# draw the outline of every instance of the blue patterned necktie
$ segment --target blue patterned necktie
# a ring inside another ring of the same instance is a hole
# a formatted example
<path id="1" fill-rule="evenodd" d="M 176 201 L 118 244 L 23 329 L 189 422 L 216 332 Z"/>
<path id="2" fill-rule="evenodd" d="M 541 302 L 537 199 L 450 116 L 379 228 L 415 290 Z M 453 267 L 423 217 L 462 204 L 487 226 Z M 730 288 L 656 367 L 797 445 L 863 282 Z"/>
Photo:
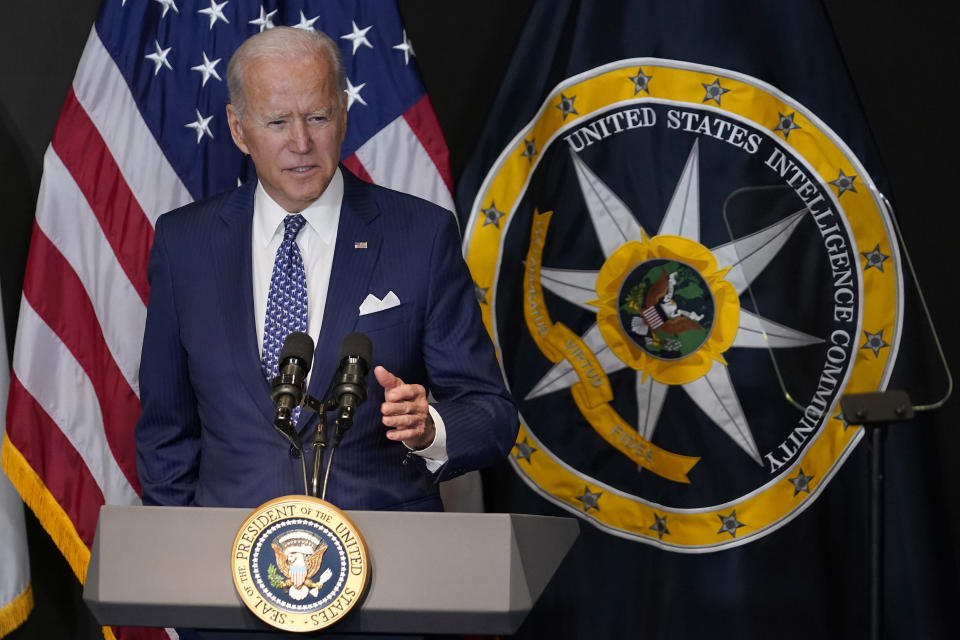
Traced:
<path id="1" fill-rule="evenodd" d="M 294 214 L 285 216 L 284 223 L 285 229 L 283 239 L 276 253 L 267 302 L 261 362 L 264 374 L 269 384 L 278 374 L 278 360 L 284 341 L 289 334 L 296 331 L 306 332 L 308 327 L 306 277 L 301 254 L 295 238 L 306 221 L 302 215 Z M 299 406 L 294 412 L 294 424 L 300 411 Z"/>

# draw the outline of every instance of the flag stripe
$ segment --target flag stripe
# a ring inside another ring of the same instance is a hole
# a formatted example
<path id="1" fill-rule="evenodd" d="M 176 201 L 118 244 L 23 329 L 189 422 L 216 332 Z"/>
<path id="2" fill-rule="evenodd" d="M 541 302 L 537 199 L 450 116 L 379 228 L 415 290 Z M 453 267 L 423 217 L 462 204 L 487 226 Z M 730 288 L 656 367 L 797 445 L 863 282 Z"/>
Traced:
<path id="1" fill-rule="evenodd" d="M 87 200 L 113 250 L 121 267 L 146 305 L 148 298 L 147 259 L 153 238 L 153 228 L 129 189 L 103 140 L 71 90 L 68 94 L 51 145 L 63 163 L 68 169 Z"/>
<path id="2" fill-rule="evenodd" d="M 99 132 L 115 160 L 125 181 L 152 224 L 160 214 L 192 201 L 190 194 L 167 160 L 155 138 L 146 125 L 127 84 L 109 53 L 103 45 L 96 30 L 92 29 L 74 80 L 73 89 L 78 100 Z"/>
<path id="3" fill-rule="evenodd" d="M 99 488 L 99 492 L 111 504 L 139 504 L 139 499 L 114 458 L 111 454 L 95 390 L 80 365 L 54 332 L 42 320 L 26 299 L 23 299 L 18 326 L 18 341 L 14 359 L 15 375 L 21 385 L 32 396 L 54 424 L 54 428 L 60 430 L 80 457 Z M 30 344 L 29 349 L 20 348 L 19 344 Z M 57 471 L 47 468 L 48 473 Z"/>
<path id="4" fill-rule="evenodd" d="M 30 248 L 28 267 L 23 288 L 24 297 L 35 311 L 71 352 L 87 375 L 94 389 L 103 418 L 105 432 L 111 451 L 132 487 L 139 493 L 139 483 L 136 472 L 133 430 L 140 411 L 139 401 L 117 366 L 108 349 L 91 303 L 82 284 L 69 264 L 39 229 L 35 229 Z"/>
<path id="5" fill-rule="evenodd" d="M 356 154 L 352 154 L 343 160 L 343 164 L 349 169 L 358 177 L 368 182 L 373 183 L 374 181 L 358 158 Z"/>
<path id="6" fill-rule="evenodd" d="M 449 153 L 438 121 L 428 94 L 426 94 L 404 114 L 404 118 L 434 163 L 435 169 L 442 179 L 448 191 L 453 191 L 453 183 L 449 160 Z"/>
<path id="7" fill-rule="evenodd" d="M 88 547 L 92 542 L 100 506 L 103 502 L 103 495 L 98 484 L 89 471 L 83 459 L 44 409 L 14 375 L 12 379 L 9 400 L 9 421 L 31 426 L 32 432 L 30 438 L 21 438 L 16 447 L 42 480 L 46 488 L 61 506 L 74 525 L 76 532 Z M 43 525 L 49 529 L 48 522 Z"/>
<path id="8" fill-rule="evenodd" d="M 137 380 L 143 328 L 145 324 L 146 308 L 141 298 L 124 275 L 100 226 L 79 189 L 55 153 L 48 148 L 44 164 L 44 176 L 37 207 L 37 225 L 72 266 L 88 294 L 110 351 L 131 388 L 139 396 L 139 389 Z"/>
<path id="9" fill-rule="evenodd" d="M 433 159 L 428 153 L 404 117 L 399 116 L 359 148 L 355 154 L 375 183 L 406 192 L 436 203 L 453 211 L 453 203 L 449 191 L 437 172 Z"/>

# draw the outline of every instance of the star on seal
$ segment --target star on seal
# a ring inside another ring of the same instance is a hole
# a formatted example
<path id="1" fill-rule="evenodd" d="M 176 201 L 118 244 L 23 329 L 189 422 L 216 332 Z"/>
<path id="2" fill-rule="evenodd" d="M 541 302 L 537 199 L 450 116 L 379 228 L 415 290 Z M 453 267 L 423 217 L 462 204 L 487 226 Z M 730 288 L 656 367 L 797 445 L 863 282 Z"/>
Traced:
<path id="1" fill-rule="evenodd" d="M 486 297 L 489 287 L 481 287 L 474 282 L 474 287 L 475 293 L 478 303 L 484 305 L 488 304 Z"/>
<path id="2" fill-rule="evenodd" d="M 778 112 L 779 122 L 773 131 L 779 131 L 783 133 L 785 139 L 788 139 L 790 131 L 802 128 L 794 123 L 795 112 L 785 115 Z"/>
<path id="3" fill-rule="evenodd" d="M 848 421 L 844 417 L 842 412 L 834 416 L 833 419 L 841 422 L 844 432 L 851 426 Z"/>
<path id="4" fill-rule="evenodd" d="M 841 168 L 838 177 L 829 183 L 833 186 L 837 188 L 837 196 L 840 197 L 847 191 L 851 191 L 857 193 L 854 183 L 856 179 L 857 175 L 849 176 L 845 175 Z"/>
<path id="5" fill-rule="evenodd" d="M 879 249 L 879 244 L 877 244 L 873 250 L 869 252 L 861 252 L 861 254 L 866 260 L 866 264 L 864 267 L 864 271 L 870 268 L 876 268 L 883 273 L 883 264 L 890 256 L 882 253 Z"/>
<path id="6" fill-rule="evenodd" d="M 794 487 L 794 496 L 797 496 L 801 492 L 811 493 L 810 492 L 809 482 L 813 479 L 814 475 L 805 475 L 801 467 L 796 477 L 788 478 L 788 480 Z"/>
<path id="7" fill-rule="evenodd" d="M 866 340 L 864 344 L 861 348 L 861 350 L 868 349 L 872 350 L 875 356 L 879 358 L 879 352 L 881 349 L 891 346 L 883 338 L 883 330 L 876 333 L 871 333 L 865 330 L 864 333 Z"/>
<path id="8" fill-rule="evenodd" d="M 662 539 L 665 534 L 670 536 L 670 532 L 666 524 L 666 515 L 662 516 L 654 512 L 655 520 L 654 524 L 649 527 L 649 529 L 654 531 L 658 534 L 658 539 Z"/>
<path id="9" fill-rule="evenodd" d="M 579 115 L 573 104 L 576 96 L 567 97 L 565 94 L 561 93 L 560 103 L 554 106 L 563 112 L 563 120 L 565 120 L 568 115 L 572 114 Z"/>
<path id="10" fill-rule="evenodd" d="M 496 209 L 494 200 L 489 207 L 480 211 L 485 218 L 483 225 L 484 227 L 493 224 L 496 228 L 500 229 L 499 220 L 506 214 Z"/>
<path id="11" fill-rule="evenodd" d="M 517 451 L 515 458 L 518 460 L 526 460 L 529 464 L 531 455 L 538 450 L 530 445 L 526 437 L 524 437 L 523 441 L 515 444 L 515 447 Z"/>
<path id="12" fill-rule="evenodd" d="M 709 85 L 704 83 L 701 83 L 706 91 L 705 96 L 701 102 L 706 102 L 709 100 L 715 101 L 718 106 L 721 105 L 721 96 L 731 90 L 722 87 L 719 82 L 719 78 L 716 78 L 713 83 Z"/>
<path id="13" fill-rule="evenodd" d="M 524 147 L 524 150 L 520 156 L 525 157 L 532 163 L 533 159 L 538 153 L 535 144 L 535 138 L 528 140 L 525 139 L 523 143 Z"/>
<path id="14" fill-rule="evenodd" d="M 630 76 L 629 79 L 634 83 L 634 95 L 637 95 L 641 91 L 646 91 L 649 95 L 649 82 L 652 78 L 652 76 L 646 75 L 643 72 L 642 68 L 638 68 L 636 76 Z"/>
<path id="15" fill-rule="evenodd" d="M 585 487 L 584 494 L 575 498 L 583 504 L 583 509 L 586 513 L 592 509 L 597 509 L 598 501 L 602 494 L 602 492 L 598 492 L 594 493 L 589 490 L 589 487 Z"/>
<path id="16" fill-rule="evenodd" d="M 716 532 L 720 534 L 725 532 L 730 534 L 732 537 L 736 537 L 736 533 L 738 528 L 745 526 L 742 522 L 738 521 L 736 517 L 736 510 L 733 510 L 730 515 L 725 516 L 717 514 L 722 524 L 721 528 Z"/>

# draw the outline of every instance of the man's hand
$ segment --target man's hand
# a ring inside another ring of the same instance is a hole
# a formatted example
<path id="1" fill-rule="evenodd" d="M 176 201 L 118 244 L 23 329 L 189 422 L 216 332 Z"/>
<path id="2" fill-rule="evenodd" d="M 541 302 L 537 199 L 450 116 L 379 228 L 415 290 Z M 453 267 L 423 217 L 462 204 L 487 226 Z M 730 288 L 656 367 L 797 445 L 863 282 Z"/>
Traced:
<path id="1" fill-rule="evenodd" d="M 417 384 L 407 384 L 381 366 L 377 366 L 374 371 L 375 377 L 384 389 L 385 402 L 381 406 L 382 420 L 384 425 L 390 428 L 386 434 L 388 439 L 401 441 L 407 446 L 415 450 L 424 448 L 433 443 L 435 436 L 435 426 L 429 412 L 424 386 Z"/>

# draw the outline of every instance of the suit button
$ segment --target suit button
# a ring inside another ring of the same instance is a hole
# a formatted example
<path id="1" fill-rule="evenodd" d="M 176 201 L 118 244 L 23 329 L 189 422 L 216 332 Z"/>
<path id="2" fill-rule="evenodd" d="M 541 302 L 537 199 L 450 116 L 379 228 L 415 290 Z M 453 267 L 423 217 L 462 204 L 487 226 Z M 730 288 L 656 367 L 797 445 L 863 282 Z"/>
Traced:
<path id="1" fill-rule="evenodd" d="M 300 457 L 300 453 L 296 448 L 291 445 L 289 451 L 289 453 L 290 457 L 294 458 L 298 458 Z"/>

